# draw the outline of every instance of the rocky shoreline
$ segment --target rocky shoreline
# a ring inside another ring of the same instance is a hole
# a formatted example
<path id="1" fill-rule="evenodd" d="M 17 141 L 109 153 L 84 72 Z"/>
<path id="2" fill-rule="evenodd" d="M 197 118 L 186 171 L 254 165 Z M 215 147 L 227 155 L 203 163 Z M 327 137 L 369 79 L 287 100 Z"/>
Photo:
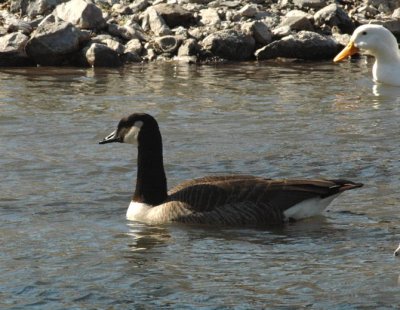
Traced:
<path id="1" fill-rule="evenodd" d="M 361 24 L 372 23 L 383 25 L 393 32 L 395 36 L 400 37 L 400 0 L 249 0 L 109 0 L 18 0 L 0 1 L 0 66 L 49 66 L 114 67 L 129 63 L 152 61 L 178 61 L 190 63 L 261 60 L 283 58 L 310 60 L 331 59 L 347 42 L 354 29 Z"/>

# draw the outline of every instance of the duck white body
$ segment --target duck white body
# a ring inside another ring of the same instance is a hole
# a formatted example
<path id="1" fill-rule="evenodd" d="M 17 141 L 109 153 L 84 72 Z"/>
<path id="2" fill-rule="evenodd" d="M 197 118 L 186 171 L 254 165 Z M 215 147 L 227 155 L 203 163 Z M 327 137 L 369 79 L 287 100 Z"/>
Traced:
<path id="1" fill-rule="evenodd" d="M 334 59 L 334 63 L 340 61 L 356 53 L 360 52 L 375 57 L 375 62 L 372 71 L 373 79 L 375 82 L 395 86 L 400 86 L 400 55 L 397 40 L 391 32 L 383 26 L 379 25 L 367 24 L 369 25 L 363 25 L 357 28 L 352 35 L 348 44 Z"/>
<path id="2" fill-rule="evenodd" d="M 138 168 L 135 192 L 126 214 L 127 219 L 152 224 L 177 222 L 205 224 L 242 226 L 251 225 L 274 225 L 281 224 L 289 220 L 297 220 L 320 214 L 329 204 L 336 197 L 342 192 L 362 186 L 362 184 L 344 180 L 298 179 L 286 180 L 274 180 L 253 176 L 240 175 L 212 176 L 195 179 L 184 182 L 167 192 L 167 185 L 163 163 L 161 135 L 156 120 L 148 114 L 133 114 L 121 120 L 116 130 L 99 143 L 103 144 L 114 142 L 138 144 Z"/>

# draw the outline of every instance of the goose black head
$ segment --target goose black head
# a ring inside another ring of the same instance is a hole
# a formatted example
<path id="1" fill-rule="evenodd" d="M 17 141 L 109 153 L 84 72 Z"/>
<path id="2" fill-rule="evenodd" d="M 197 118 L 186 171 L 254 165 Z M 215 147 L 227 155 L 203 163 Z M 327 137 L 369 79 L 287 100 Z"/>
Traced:
<path id="1" fill-rule="evenodd" d="M 115 142 L 124 143 L 135 144 L 139 144 L 143 133 L 159 132 L 158 125 L 155 119 L 151 115 L 143 113 L 134 113 L 127 117 L 121 119 L 118 125 L 117 129 L 103 139 L 99 144 L 103 144 Z"/>

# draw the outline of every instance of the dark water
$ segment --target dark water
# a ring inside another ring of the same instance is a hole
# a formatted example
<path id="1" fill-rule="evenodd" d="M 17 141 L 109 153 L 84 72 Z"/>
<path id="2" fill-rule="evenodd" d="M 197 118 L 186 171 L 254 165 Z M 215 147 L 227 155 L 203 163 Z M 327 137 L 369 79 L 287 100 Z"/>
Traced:
<path id="1" fill-rule="evenodd" d="M 191 66 L 171 64 L 154 64 L 113 70 L 50 68 L 8 69 L 0 71 L 0 168 L 1 180 L 0 203 L 0 309 L 156 309 L 160 308 L 235 309 L 286 308 L 337 309 L 396 309 L 400 306 L 398 261 L 392 255 L 400 240 L 399 223 L 400 183 L 399 144 L 400 88 L 376 87 L 371 81 L 371 63 L 359 62 L 336 65 L 325 63 L 256 63 L 210 66 Z M 126 221 L 125 214 L 134 184 L 136 151 L 129 145 L 102 146 L 96 143 L 114 129 L 119 119 L 132 112 L 149 112 L 158 119 L 164 138 L 166 168 L 170 187 L 189 178 L 221 173 L 243 173 L 274 177 L 309 177 L 346 178 L 365 183 L 364 188 L 346 193 L 334 202 L 324 216 L 276 229 L 209 228 L 185 226 L 150 226 Z"/>

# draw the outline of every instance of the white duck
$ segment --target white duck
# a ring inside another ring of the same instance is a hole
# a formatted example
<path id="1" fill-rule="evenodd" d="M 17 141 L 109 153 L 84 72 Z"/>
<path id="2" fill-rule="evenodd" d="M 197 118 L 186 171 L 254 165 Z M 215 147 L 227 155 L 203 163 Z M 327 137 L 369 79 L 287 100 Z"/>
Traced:
<path id="1" fill-rule="evenodd" d="M 334 62 L 338 62 L 356 53 L 360 52 L 369 55 L 374 56 L 376 60 L 373 66 L 373 80 L 376 82 L 396 86 L 400 86 L 400 55 L 396 38 L 390 31 L 381 25 L 368 24 L 358 27 L 353 33 L 347 46 L 334 58 Z"/>

